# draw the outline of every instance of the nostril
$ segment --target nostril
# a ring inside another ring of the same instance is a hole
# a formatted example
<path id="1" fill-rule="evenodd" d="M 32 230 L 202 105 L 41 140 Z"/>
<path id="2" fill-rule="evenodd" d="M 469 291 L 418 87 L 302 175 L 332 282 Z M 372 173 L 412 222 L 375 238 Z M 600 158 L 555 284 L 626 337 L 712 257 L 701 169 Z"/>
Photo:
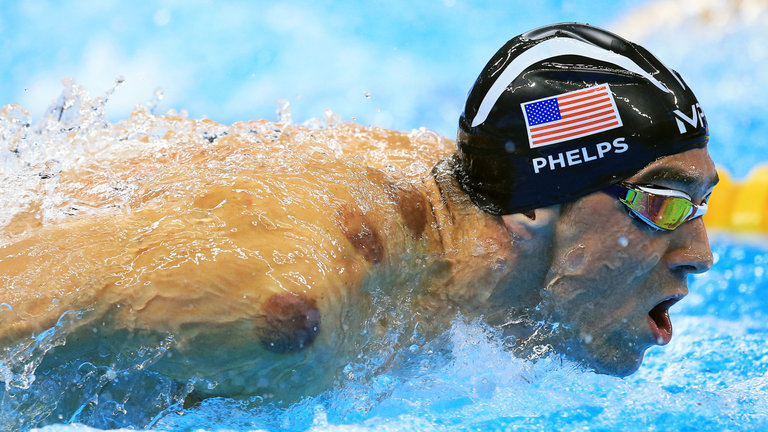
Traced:
<path id="1" fill-rule="evenodd" d="M 678 266 L 677 271 L 678 272 L 683 275 L 698 274 L 706 272 L 710 267 L 706 265 L 688 264 Z"/>
<path id="2" fill-rule="evenodd" d="M 675 273 L 683 277 L 690 274 L 696 274 L 705 272 L 709 268 L 706 266 L 700 266 L 693 264 L 678 264 L 673 267 L 672 270 Z"/>
<path id="3" fill-rule="evenodd" d="M 706 249 L 692 245 L 676 245 L 667 253 L 667 262 L 671 271 L 685 275 L 693 273 L 695 274 L 707 272 L 712 267 L 713 261 L 713 257 L 710 249 L 708 243 L 706 243 Z"/>

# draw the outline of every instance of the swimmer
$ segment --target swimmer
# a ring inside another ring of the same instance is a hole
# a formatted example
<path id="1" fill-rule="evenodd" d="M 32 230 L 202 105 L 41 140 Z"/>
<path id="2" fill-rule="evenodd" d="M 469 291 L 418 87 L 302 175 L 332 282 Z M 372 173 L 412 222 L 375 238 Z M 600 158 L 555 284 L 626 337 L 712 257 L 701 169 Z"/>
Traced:
<path id="1" fill-rule="evenodd" d="M 259 395 L 284 401 L 325 390 L 366 345 L 401 319 L 427 337 L 444 332 L 455 318 L 480 319 L 514 337 L 512 351 L 529 358 L 545 346 L 602 373 L 625 376 L 637 370 L 648 347 L 667 344 L 673 335 L 668 309 L 687 294 L 687 275 L 709 270 L 713 259 L 701 217 L 718 176 L 707 150 L 707 121 L 694 95 L 682 78 L 643 48 L 606 31 L 582 24 L 559 24 L 533 30 L 511 39 L 491 58 L 473 86 L 461 116 L 455 152 L 440 141 L 417 149 L 403 134 L 366 130 L 347 125 L 328 131 L 284 130 L 285 145 L 255 145 L 246 124 L 203 148 L 180 147 L 155 158 L 129 157 L 110 162 L 109 171 L 135 180 L 139 187 L 122 211 L 85 216 L 42 227 L 12 224 L 6 230 L 20 233 L 0 249 L 0 302 L 13 308 L 0 311 L 0 345 L 7 350 L 59 324 L 66 341 L 46 355 L 61 359 L 118 358 L 115 354 L 159 341 L 168 349 L 146 366 L 178 380 L 204 380 L 211 385 L 195 387 L 198 397 Z M 314 148 L 314 137 L 331 137 L 353 158 Z M 416 163 L 434 164 L 434 169 L 408 175 L 406 168 Z M 73 173 L 71 185 L 88 185 L 93 176 Z M 379 157 L 380 148 L 370 142 L 387 142 L 386 154 Z"/>

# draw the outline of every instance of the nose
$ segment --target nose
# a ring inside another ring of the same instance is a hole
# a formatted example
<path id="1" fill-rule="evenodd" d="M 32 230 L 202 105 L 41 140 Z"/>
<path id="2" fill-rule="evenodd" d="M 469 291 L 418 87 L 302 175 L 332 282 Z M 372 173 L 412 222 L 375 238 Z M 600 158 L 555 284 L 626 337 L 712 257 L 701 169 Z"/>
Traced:
<path id="1" fill-rule="evenodd" d="M 673 232 L 674 238 L 671 242 L 668 254 L 668 266 L 673 272 L 685 275 L 693 273 L 701 273 L 705 272 L 711 268 L 713 264 L 713 256 L 711 251 L 705 225 L 700 217 L 683 224 Z"/>

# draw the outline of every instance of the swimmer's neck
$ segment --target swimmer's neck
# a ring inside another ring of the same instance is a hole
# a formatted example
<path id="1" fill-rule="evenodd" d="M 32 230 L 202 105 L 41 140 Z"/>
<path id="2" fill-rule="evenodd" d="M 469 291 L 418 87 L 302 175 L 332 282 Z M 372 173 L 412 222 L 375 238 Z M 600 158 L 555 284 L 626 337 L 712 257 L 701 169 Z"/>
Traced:
<path id="1" fill-rule="evenodd" d="M 443 306 L 460 308 L 465 316 L 472 311 L 482 314 L 488 307 L 488 300 L 505 284 L 514 264 L 516 253 L 512 237 L 499 217 L 488 214 L 475 206 L 460 186 L 454 175 L 455 157 L 447 157 L 438 163 L 432 171 L 432 175 L 425 180 L 426 191 L 434 220 L 432 224 L 436 234 L 432 237 L 436 243 L 431 248 L 445 265 L 450 276 L 443 279 L 442 285 L 433 289 L 440 294 Z"/>
<path id="2" fill-rule="evenodd" d="M 441 309 L 459 309 L 465 318 L 485 317 L 492 325 L 508 321 L 511 316 L 533 309 L 541 300 L 540 293 L 544 274 L 534 274 L 530 260 L 534 258 L 544 262 L 537 251 L 532 250 L 530 242 L 523 244 L 511 234 L 500 217 L 485 212 L 472 203 L 469 197 L 461 188 L 454 174 L 455 156 L 450 156 L 439 162 L 425 182 L 427 195 L 434 219 L 433 226 L 440 244 L 432 248 L 446 264 L 451 276 L 443 279 L 441 286 L 432 287 L 440 299 L 430 298 L 430 307 L 437 311 Z"/>
<path id="3" fill-rule="evenodd" d="M 434 220 L 433 225 L 439 234 L 441 244 L 439 248 L 442 253 L 449 256 L 472 250 L 476 250 L 478 245 L 491 238 L 501 246 L 510 246 L 511 237 L 505 227 L 500 217 L 485 212 L 476 206 L 460 186 L 455 174 L 456 159 L 454 155 L 445 158 L 436 164 L 426 182 L 427 195 Z"/>

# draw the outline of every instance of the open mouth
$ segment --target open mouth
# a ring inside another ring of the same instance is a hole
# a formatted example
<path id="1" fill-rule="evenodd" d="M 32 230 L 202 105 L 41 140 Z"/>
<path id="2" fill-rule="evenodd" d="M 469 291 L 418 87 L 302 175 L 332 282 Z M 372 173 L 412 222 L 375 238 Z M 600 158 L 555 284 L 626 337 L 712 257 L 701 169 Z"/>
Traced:
<path id="1" fill-rule="evenodd" d="M 656 339 L 657 345 L 665 345 L 669 343 L 672 337 L 673 330 L 671 321 L 669 317 L 669 308 L 674 304 L 678 302 L 682 297 L 675 296 L 665 300 L 656 305 L 648 314 L 649 325 Z"/>

